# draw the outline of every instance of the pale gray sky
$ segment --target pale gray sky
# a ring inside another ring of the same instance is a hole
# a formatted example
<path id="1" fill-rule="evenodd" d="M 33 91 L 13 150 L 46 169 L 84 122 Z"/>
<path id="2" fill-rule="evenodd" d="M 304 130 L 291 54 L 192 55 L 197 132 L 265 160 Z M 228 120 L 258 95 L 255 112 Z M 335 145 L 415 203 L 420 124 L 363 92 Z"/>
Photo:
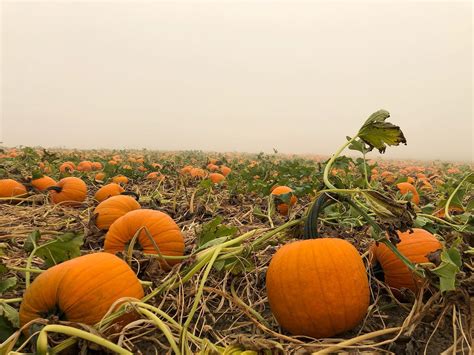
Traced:
<path id="1" fill-rule="evenodd" d="M 60 146 L 82 148 L 144 148 L 165 150 L 192 149 L 223 151 L 271 152 L 273 147 L 284 153 L 330 154 L 350 135 L 354 133 L 370 113 L 381 108 L 391 111 L 393 122 L 401 125 L 409 145 L 386 150 L 385 158 L 400 158 L 473 160 L 472 6 L 470 1 L 422 2 L 403 1 L 383 2 L 302 2 L 277 1 L 110 2 L 42 2 L 3 1 L 1 22 L 2 38 L 2 101 L 0 138 L 7 146 L 22 145 Z"/>

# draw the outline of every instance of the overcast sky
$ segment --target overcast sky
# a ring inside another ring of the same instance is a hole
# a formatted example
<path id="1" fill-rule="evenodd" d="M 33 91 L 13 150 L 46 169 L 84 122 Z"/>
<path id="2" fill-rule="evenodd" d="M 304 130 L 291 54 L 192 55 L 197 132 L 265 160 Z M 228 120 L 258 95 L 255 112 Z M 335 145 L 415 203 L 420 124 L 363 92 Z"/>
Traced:
<path id="1" fill-rule="evenodd" d="M 82 148 L 144 148 L 165 150 L 192 149 L 222 151 L 271 152 L 273 147 L 284 153 L 331 154 L 345 141 L 345 136 L 355 133 L 369 114 L 383 107 L 392 114 L 391 121 L 401 126 L 409 145 L 386 150 L 385 158 L 473 160 L 472 6 L 470 1 L 299 2 L 283 1 L 103 2 L 44 1 L 30 2 L 3 1 L 1 11 L 2 100 L 0 138 L 6 146 L 23 145 L 59 146 Z"/>

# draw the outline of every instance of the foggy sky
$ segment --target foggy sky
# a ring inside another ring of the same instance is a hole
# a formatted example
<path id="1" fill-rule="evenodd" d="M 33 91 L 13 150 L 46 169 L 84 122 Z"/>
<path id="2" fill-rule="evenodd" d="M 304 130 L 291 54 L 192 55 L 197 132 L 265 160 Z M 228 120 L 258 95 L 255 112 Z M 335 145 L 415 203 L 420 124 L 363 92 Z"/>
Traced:
<path id="1" fill-rule="evenodd" d="M 388 149 L 385 158 L 468 160 L 473 159 L 472 72 L 472 11 L 470 1 L 458 2 L 298 2 L 289 0 L 276 2 L 115 2 L 3 2 L 1 18 L 2 99 L 0 139 L 7 146 L 23 145 L 52 147 L 99 148 L 142 148 L 166 150 L 193 149 L 220 151 L 271 152 L 273 148 L 285 153 L 331 154 L 345 141 L 345 136 L 354 134 L 372 112 L 384 107 L 392 114 L 391 122 L 401 125 L 409 145 Z"/>

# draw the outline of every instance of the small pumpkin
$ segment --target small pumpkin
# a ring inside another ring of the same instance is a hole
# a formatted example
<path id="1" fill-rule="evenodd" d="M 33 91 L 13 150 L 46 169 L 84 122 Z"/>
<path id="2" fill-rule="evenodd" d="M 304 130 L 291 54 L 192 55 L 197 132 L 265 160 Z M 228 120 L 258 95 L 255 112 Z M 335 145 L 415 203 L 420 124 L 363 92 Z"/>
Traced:
<path id="1" fill-rule="evenodd" d="M 215 164 L 210 163 L 207 165 L 207 169 L 210 171 L 215 171 L 219 170 L 219 166 L 215 165 Z"/>
<path id="2" fill-rule="evenodd" d="M 107 175 L 103 172 L 100 172 L 96 174 L 94 180 L 95 178 L 95 181 L 99 182 L 103 182 L 105 180 L 106 176 Z"/>
<path id="3" fill-rule="evenodd" d="M 40 191 L 44 191 L 48 189 L 49 187 L 54 186 L 58 183 L 54 180 L 54 179 L 46 175 L 39 178 L 33 179 L 31 183 L 33 187 Z"/>
<path id="4" fill-rule="evenodd" d="M 225 176 L 229 175 L 231 171 L 231 168 L 230 168 L 226 166 L 222 165 L 220 168 L 221 173 Z"/>
<path id="5" fill-rule="evenodd" d="M 147 229 L 153 240 L 152 242 L 144 229 L 140 233 L 138 237 L 138 241 L 145 253 L 156 254 L 159 252 L 155 249 L 154 243 L 159 249 L 160 254 L 170 256 L 182 256 L 184 253 L 184 238 L 179 228 L 170 216 L 162 212 L 148 209 L 139 209 L 127 213 L 115 221 L 110 227 L 105 239 L 104 250 L 110 253 L 115 253 L 124 251 L 126 245 L 142 227 Z M 180 262 L 177 260 L 167 260 L 167 265 L 173 265 Z"/>
<path id="6" fill-rule="evenodd" d="M 190 171 L 190 173 L 191 177 L 196 178 L 204 178 L 206 176 L 206 172 L 203 169 L 199 168 L 192 168 Z"/>
<path id="7" fill-rule="evenodd" d="M 209 175 L 209 179 L 215 184 L 217 184 L 225 180 L 225 176 L 219 173 L 212 173 Z"/>
<path id="8" fill-rule="evenodd" d="M 87 186 L 84 181 L 79 178 L 75 177 L 67 177 L 62 179 L 54 186 L 49 187 L 51 201 L 55 204 L 60 203 L 64 205 L 76 205 L 82 202 L 86 199 L 87 195 Z"/>
<path id="9" fill-rule="evenodd" d="M 98 202 L 101 202 L 112 196 L 119 195 L 125 191 L 123 187 L 116 183 L 111 183 L 101 187 L 95 194 L 94 197 Z"/>
<path id="10" fill-rule="evenodd" d="M 409 289 L 416 293 L 418 286 L 418 282 L 412 273 L 404 263 L 387 247 L 380 242 L 378 246 L 373 244 L 370 250 L 371 257 L 379 262 L 384 274 L 384 278 L 387 285 L 394 289 L 399 290 L 403 288 Z M 442 248 L 442 244 L 437 240 L 435 236 L 424 229 L 414 228 L 412 233 L 408 232 L 397 232 L 400 242 L 396 245 L 399 251 L 413 263 L 424 263 L 429 261 L 427 257 L 428 254 Z"/>
<path id="11" fill-rule="evenodd" d="M 363 319 L 368 309 L 370 295 L 368 279 L 365 267 L 361 257 L 355 247 L 345 240 L 336 238 L 323 238 L 299 241 L 287 244 L 280 248 L 272 258 L 266 274 L 266 288 L 271 310 L 280 325 L 294 335 L 303 335 L 315 338 L 330 337 L 353 328 Z"/>
<path id="12" fill-rule="evenodd" d="M 19 196 L 23 195 L 27 193 L 27 191 L 26 187 L 22 184 L 12 179 L 1 179 L 0 182 L 0 197 L 10 197 Z"/>
<path id="13" fill-rule="evenodd" d="M 94 214 L 97 215 L 95 222 L 98 228 L 102 230 L 106 230 L 110 227 L 113 222 L 128 212 L 142 208 L 136 199 L 130 196 L 122 195 L 117 195 L 109 198 L 100 203 L 94 210 Z"/>
<path id="14" fill-rule="evenodd" d="M 91 171 L 92 169 L 92 162 L 88 161 L 81 161 L 77 166 L 77 170 L 80 171 Z"/>
<path id="15" fill-rule="evenodd" d="M 155 180 L 160 180 L 160 181 L 164 180 L 165 177 L 159 172 L 152 172 L 148 174 L 146 178 L 148 180 L 157 181 Z"/>
<path id="16" fill-rule="evenodd" d="M 75 170 L 75 166 L 74 163 L 70 162 L 65 162 L 60 165 L 59 169 L 61 173 L 70 173 L 74 171 Z"/>
<path id="17" fill-rule="evenodd" d="M 411 184 L 407 182 L 401 182 L 403 183 L 399 183 L 396 185 L 402 195 L 406 195 L 410 192 L 412 193 L 412 197 L 411 201 L 415 204 L 418 205 L 420 202 L 420 197 L 415 187 Z"/>
<path id="18" fill-rule="evenodd" d="M 103 166 L 101 162 L 93 162 L 91 163 L 92 169 L 93 170 L 100 170 L 104 167 Z"/>
<path id="19" fill-rule="evenodd" d="M 271 194 L 276 197 L 280 195 L 291 193 L 293 193 L 292 189 L 286 186 L 278 186 L 271 191 Z M 283 203 L 277 203 L 276 207 L 280 214 L 284 215 L 288 215 L 289 208 L 288 204 L 281 202 Z M 292 194 L 290 200 L 290 206 L 291 206 L 295 205 L 297 201 L 297 197 L 296 196 Z"/>
<path id="20" fill-rule="evenodd" d="M 61 320 L 82 323 L 89 325 L 93 325 L 102 319 L 114 302 L 123 297 L 131 297 L 139 299 L 144 296 L 144 291 L 137 277 L 130 267 L 121 259 L 114 255 L 107 253 L 95 253 L 82 256 L 56 265 L 40 274 L 27 289 L 23 297 L 19 312 L 20 326 L 24 326 L 28 322 L 37 318 L 44 318 L 55 315 Z"/>
<path id="21" fill-rule="evenodd" d="M 129 181 L 127 177 L 122 175 L 118 175 L 114 177 L 113 177 L 112 181 L 115 183 L 120 184 L 127 184 Z"/>

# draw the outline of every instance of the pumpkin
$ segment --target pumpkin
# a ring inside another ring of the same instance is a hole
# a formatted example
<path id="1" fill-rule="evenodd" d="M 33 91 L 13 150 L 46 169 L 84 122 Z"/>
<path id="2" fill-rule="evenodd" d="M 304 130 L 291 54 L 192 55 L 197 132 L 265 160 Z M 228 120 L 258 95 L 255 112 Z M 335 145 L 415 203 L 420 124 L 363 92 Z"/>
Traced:
<path id="1" fill-rule="evenodd" d="M 220 170 L 223 175 L 226 176 L 231 172 L 231 168 L 228 167 L 223 165 L 223 166 L 220 167 Z"/>
<path id="2" fill-rule="evenodd" d="M 32 180 L 31 183 L 33 187 L 40 191 L 44 191 L 48 189 L 49 187 L 54 186 L 58 183 L 55 180 L 48 176 L 42 176 L 44 177 L 37 178 Z"/>
<path id="3" fill-rule="evenodd" d="M 293 193 L 292 189 L 286 186 L 279 186 L 275 188 L 271 191 L 272 195 L 277 197 L 280 195 L 284 194 Z M 281 215 L 286 215 L 288 214 L 289 206 L 285 203 L 277 203 L 277 209 Z M 291 206 L 295 205 L 297 201 L 297 197 L 292 194 L 291 198 L 290 199 L 290 206 Z"/>
<path id="4" fill-rule="evenodd" d="M 374 244 L 371 248 L 371 255 L 375 260 L 379 262 L 384 274 L 384 278 L 387 285 L 394 289 L 399 290 L 403 288 L 409 289 L 416 292 L 418 288 L 418 283 L 413 274 L 403 262 L 387 247 L 380 242 L 378 246 Z M 427 254 L 442 248 L 441 243 L 432 234 L 427 231 L 422 229 L 414 228 L 412 233 L 408 232 L 396 232 L 401 241 L 396 245 L 399 251 L 413 263 L 423 263 L 428 262 Z"/>
<path id="5" fill-rule="evenodd" d="M 95 181 L 102 182 L 103 182 L 106 177 L 106 174 L 104 172 L 100 172 L 95 175 Z"/>
<path id="6" fill-rule="evenodd" d="M 27 193 L 27 191 L 26 187 L 22 184 L 12 179 L 1 179 L 0 182 L 0 197 L 11 197 L 23 195 Z"/>
<path id="7" fill-rule="evenodd" d="M 159 249 L 160 254 L 171 256 L 182 256 L 184 253 L 184 238 L 179 228 L 170 216 L 162 212 L 148 209 L 139 209 L 127 213 L 123 216 L 117 219 L 110 227 L 105 239 L 104 250 L 110 253 L 115 253 L 124 251 L 126 245 L 134 236 L 140 228 L 145 227 L 150 234 L 154 242 L 150 240 L 145 230 L 141 231 L 138 237 L 138 241 L 145 253 L 154 254 L 158 253 L 154 246 L 155 243 Z M 179 263 L 179 260 L 167 260 L 167 264 L 172 265 Z"/>
<path id="8" fill-rule="evenodd" d="M 119 195 L 125 191 L 123 187 L 116 183 L 111 183 L 101 187 L 95 194 L 94 197 L 98 202 L 101 202 L 112 196 Z"/>
<path id="9" fill-rule="evenodd" d="M 271 310 L 280 325 L 294 335 L 303 335 L 317 338 L 333 336 L 353 328 L 364 318 L 368 308 L 370 295 L 368 279 L 364 264 L 361 257 L 355 247 L 345 240 L 336 238 L 323 238 L 299 241 L 287 244 L 280 248 L 272 258 L 266 274 L 266 288 Z"/>
<path id="10" fill-rule="evenodd" d="M 107 230 L 115 220 L 124 215 L 128 212 L 135 210 L 142 208 L 141 207 L 137 200 L 130 196 L 122 195 L 117 195 L 109 198 L 100 203 L 95 209 L 93 213 L 97 215 L 95 222 L 98 228 L 102 230 Z"/>
<path id="11" fill-rule="evenodd" d="M 207 165 L 207 169 L 210 171 L 215 171 L 219 170 L 219 166 L 215 165 L 215 164 L 210 163 Z"/>
<path id="12" fill-rule="evenodd" d="M 209 176 L 210 180 L 215 184 L 222 182 L 225 178 L 224 175 L 217 173 L 211 173 Z"/>
<path id="13" fill-rule="evenodd" d="M 65 162 L 60 165 L 59 169 L 61 173 L 70 173 L 74 171 L 75 169 L 75 165 L 71 162 Z"/>
<path id="14" fill-rule="evenodd" d="M 92 169 L 92 163 L 89 161 L 81 161 L 77 166 L 77 170 L 80 171 L 91 171 Z"/>
<path id="15" fill-rule="evenodd" d="M 113 177 L 112 181 L 115 183 L 120 184 L 127 184 L 129 180 L 128 179 L 126 176 L 120 175 L 116 175 L 118 176 Z"/>
<path id="16" fill-rule="evenodd" d="M 186 166 L 182 168 L 181 167 L 180 174 L 185 175 L 189 175 L 191 171 L 193 168 L 192 166 L 188 165 Z"/>
<path id="17" fill-rule="evenodd" d="M 164 180 L 165 177 L 159 172 L 152 172 L 148 174 L 146 178 L 148 180 L 157 181 L 155 180 L 160 180 L 160 181 Z"/>
<path id="18" fill-rule="evenodd" d="M 123 297 L 131 297 L 139 299 L 145 295 L 143 289 L 135 274 L 126 262 L 114 255 L 107 253 L 95 253 L 82 256 L 59 264 L 43 272 L 33 281 L 24 294 L 19 313 L 20 326 L 27 324 L 30 320 L 56 315 L 61 320 L 83 323 L 89 325 L 93 325 L 101 320 L 114 302 Z"/>
<path id="19" fill-rule="evenodd" d="M 103 167 L 102 163 L 98 162 L 93 162 L 91 163 L 92 169 L 93 170 L 101 170 Z"/>
<path id="20" fill-rule="evenodd" d="M 411 184 L 407 182 L 401 182 L 403 183 L 399 183 L 396 185 L 402 195 L 405 195 L 409 193 L 410 191 L 412 194 L 412 198 L 411 200 L 413 203 L 418 205 L 420 202 L 420 198 L 418 193 L 415 187 Z"/>
<path id="21" fill-rule="evenodd" d="M 54 186 L 49 187 L 50 194 L 51 200 L 54 204 L 61 203 L 64 205 L 76 205 L 82 202 L 86 199 L 87 193 L 87 187 L 84 181 L 79 178 L 75 177 L 67 177 L 62 179 Z"/>
<path id="22" fill-rule="evenodd" d="M 190 171 L 190 173 L 191 177 L 196 178 L 202 178 L 206 176 L 206 172 L 203 169 L 199 168 L 192 168 Z"/>

